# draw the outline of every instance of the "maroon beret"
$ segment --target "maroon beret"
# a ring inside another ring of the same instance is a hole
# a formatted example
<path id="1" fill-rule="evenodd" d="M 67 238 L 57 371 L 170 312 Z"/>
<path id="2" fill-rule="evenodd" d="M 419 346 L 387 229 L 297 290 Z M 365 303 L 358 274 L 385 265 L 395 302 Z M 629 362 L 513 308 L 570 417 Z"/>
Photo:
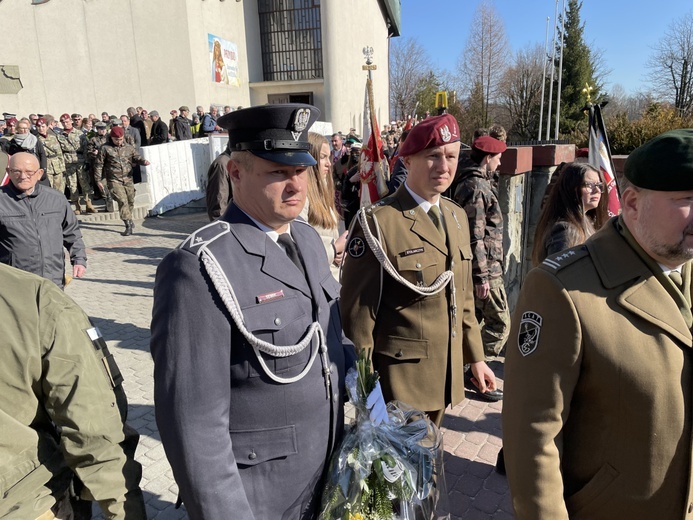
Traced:
<path id="1" fill-rule="evenodd" d="M 110 132 L 110 137 L 120 138 L 124 137 L 124 131 L 123 127 L 119 126 L 113 126 Z"/>
<path id="2" fill-rule="evenodd" d="M 37 119 L 36 124 L 38 125 L 42 125 L 46 124 L 46 121 L 44 117 L 41 117 Z"/>
<path id="3" fill-rule="evenodd" d="M 480 136 L 472 143 L 472 147 L 482 152 L 493 155 L 505 152 L 507 148 L 505 143 L 497 139 L 490 136 Z"/>
<path id="4" fill-rule="evenodd" d="M 60 121 L 62 121 L 66 119 L 71 119 L 70 115 L 66 113 L 65 113 L 60 116 Z"/>
<path id="5" fill-rule="evenodd" d="M 16 117 L 10 117 L 6 122 L 7 125 L 16 125 L 18 121 Z"/>
<path id="6" fill-rule="evenodd" d="M 424 150 L 460 141 L 460 134 L 458 124 L 455 118 L 449 114 L 444 114 L 439 116 L 429 117 L 424 120 L 411 129 L 406 139 L 399 150 L 399 155 L 403 157 L 416 154 Z"/>

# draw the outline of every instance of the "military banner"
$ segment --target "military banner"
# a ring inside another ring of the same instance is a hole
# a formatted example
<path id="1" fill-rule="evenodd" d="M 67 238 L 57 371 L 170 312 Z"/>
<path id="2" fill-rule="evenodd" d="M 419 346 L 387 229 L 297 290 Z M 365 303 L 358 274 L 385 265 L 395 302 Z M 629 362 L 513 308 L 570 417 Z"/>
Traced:
<path id="1" fill-rule="evenodd" d="M 368 79 L 366 85 L 363 137 L 369 136 L 362 149 L 359 164 L 359 172 L 361 180 L 360 206 L 368 206 L 388 194 L 387 182 L 389 178 L 388 161 L 383 151 L 383 147 L 374 107 L 372 81 Z"/>

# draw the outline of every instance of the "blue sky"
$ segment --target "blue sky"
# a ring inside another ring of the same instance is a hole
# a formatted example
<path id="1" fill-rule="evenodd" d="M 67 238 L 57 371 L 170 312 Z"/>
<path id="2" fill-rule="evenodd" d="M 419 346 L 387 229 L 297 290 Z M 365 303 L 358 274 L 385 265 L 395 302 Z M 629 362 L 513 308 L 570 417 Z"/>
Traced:
<path id="1" fill-rule="evenodd" d="M 693 2 L 689 0 L 584 0 L 580 13 L 585 27 L 584 37 L 589 46 L 603 50 L 604 67 L 612 71 L 606 78 L 607 90 L 617 83 L 623 86 L 629 94 L 647 90 L 647 72 L 646 63 L 653 47 L 676 18 L 693 10 Z M 402 38 L 413 37 L 427 50 L 435 67 L 454 71 L 459 57 L 467 41 L 472 19 L 480 0 L 401 0 L 402 14 Z M 549 40 L 551 44 L 552 35 L 555 0 L 493 0 L 494 7 L 504 22 L 506 35 L 513 50 L 523 48 L 529 44 L 544 45 L 546 36 L 546 17 L 550 15 Z M 559 13 L 563 2 L 559 0 Z"/>

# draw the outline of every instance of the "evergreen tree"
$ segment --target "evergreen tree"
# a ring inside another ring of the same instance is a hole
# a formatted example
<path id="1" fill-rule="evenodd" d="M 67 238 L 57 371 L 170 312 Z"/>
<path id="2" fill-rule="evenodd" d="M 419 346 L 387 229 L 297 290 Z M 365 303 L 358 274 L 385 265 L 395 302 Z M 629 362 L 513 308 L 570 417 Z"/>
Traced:
<path id="1" fill-rule="evenodd" d="M 584 25 L 580 19 L 581 0 L 568 0 L 565 23 L 562 70 L 560 121 L 559 133 L 563 135 L 573 134 L 581 123 L 585 125 L 587 121 L 582 110 L 587 101 L 587 97 L 583 90 L 588 85 L 592 86 L 591 97 L 593 102 L 597 102 L 601 94 L 601 86 L 597 79 L 595 57 L 593 52 L 584 40 Z M 558 47 L 557 58 L 560 53 L 560 34 L 561 28 L 559 24 L 557 43 Z M 553 107 L 551 119 L 555 119 L 555 107 Z M 557 88 L 557 73 L 555 78 L 554 93 Z"/>

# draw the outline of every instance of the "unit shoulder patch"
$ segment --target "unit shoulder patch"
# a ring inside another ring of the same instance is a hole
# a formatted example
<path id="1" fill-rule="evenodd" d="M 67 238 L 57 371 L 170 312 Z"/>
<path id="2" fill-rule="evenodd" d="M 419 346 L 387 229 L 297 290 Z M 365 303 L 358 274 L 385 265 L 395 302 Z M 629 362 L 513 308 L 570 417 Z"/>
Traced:
<path id="1" fill-rule="evenodd" d="M 581 245 L 561 252 L 557 254 L 549 255 L 540 265 L 541 268 L 551 272 L 556 272 L 576 262 L 576 261 L 589 255 L 589 253 L 586 246 Z"/>
<path id="2" fill-rule="evenodd" d="M 524 358 L 535 351 L 538 345 L 543 319 L 538 313 L 531 311 L 527 311 L 522 314 L 518 334 L 518 349 Z"/>
<path id="3" fill-rule="evenodd" d="M 353 258 L 359 258 L 365 254 L 366 250 L 366 246 L 363 238 L 357 236 L 352 238 L 349 242 L 347 247 L 347 251 L 349 255 Z"/>

